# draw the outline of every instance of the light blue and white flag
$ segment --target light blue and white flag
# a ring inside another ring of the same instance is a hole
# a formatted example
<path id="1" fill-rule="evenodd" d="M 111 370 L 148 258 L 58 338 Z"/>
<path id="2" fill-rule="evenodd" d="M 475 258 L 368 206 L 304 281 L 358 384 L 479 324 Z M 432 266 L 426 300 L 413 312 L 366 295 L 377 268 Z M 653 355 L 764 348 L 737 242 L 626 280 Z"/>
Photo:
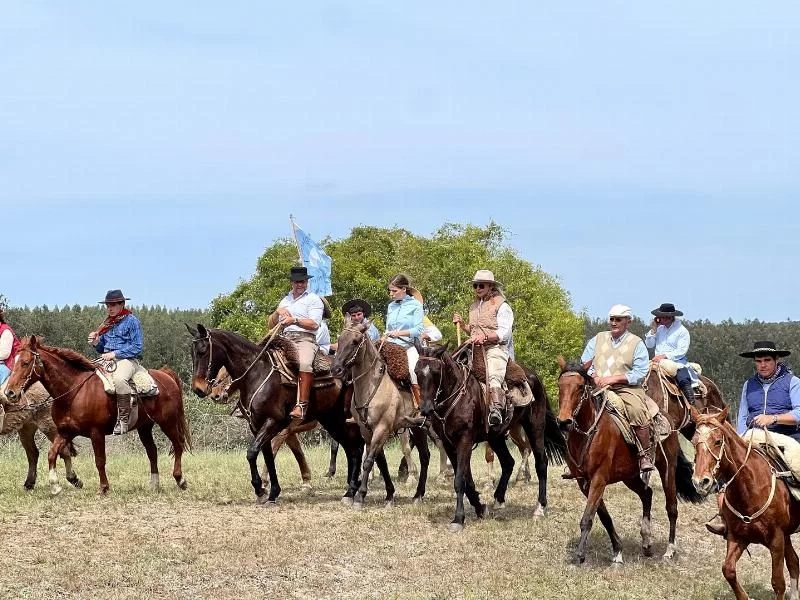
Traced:
<path id="1" fill-rule="evenodd" d="M 309 283 L 310 290 L 319 296 L 328 296 L 332 295 L 331 279 L 332 275 L 332 260 L 316 242 L 292 221 L 296 241 L 304 265 L 307 269 L 309 274 L 313 276 Z"/>

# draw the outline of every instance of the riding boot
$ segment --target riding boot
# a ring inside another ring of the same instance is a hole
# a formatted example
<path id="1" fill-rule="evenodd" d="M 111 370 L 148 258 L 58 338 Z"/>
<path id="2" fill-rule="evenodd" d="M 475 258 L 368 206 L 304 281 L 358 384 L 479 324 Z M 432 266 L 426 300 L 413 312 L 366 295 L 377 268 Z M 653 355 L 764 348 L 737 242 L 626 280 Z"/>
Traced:
<path id="1" fill-rule="evenodd" d="M 127 433 L 129 429 L 129 420 L 131 409 L 131 394 L 117 394 L 118 419 L 113 431 L 113 435 L 121 435 Z"/>
<path id="2" fill-rule="evenodd" d="M 491 404 L 489 412 L 489 426 L 492 428 L 496 428 L 502 425 L 503 421 L 503 413 L 505 409 L 505 392 L 500 388 L 490 388 L 491 400 Z"/>
<path id="3" fill-rule="evenodd" d="M 690 380 L 682 382 L 679 386 L 679 388 L 690 405 L 695 405 L 695 393 Z"/>
<path id="4" fill-rule="evenodd" d="M 292 410 L 289 416 L 293 419 L 297 419 L 301 420 L 305 419 L 314 378 L 312 373 L 300 372 L 298 384 L 299 396 L 298 401 Z"/>
<path id="5" fill-rule="evenodd" d="M 349 424 L 352 424 L 356 422 L 352 414 L 351 406 L 353 393 L 353 387 L 349 386 L 344 395 L 343 402 L 344 412 L 346 417 L 345 422 Z"/>
<path id="6" fill-rule="evenodd" d="M 727 533 L 727 527 L 724 521 L 719 513 L 715 514 L 705 525 L 706 529 L 711 533 L 725 537 Z"/>
<path id="7" fill-rule="evenodd" d="M 639 464 L 640 470 L 643 475 L 655 469 L 650 457 L 650 451 L 651 451 L 649 426 L 631 426 L 639 443 L 640 448 L 639 457 Z"/>
<path id="8" fill-rule="evenodd" d="M 412 400 L 414 408 L 413 414 L 404 418 L 406 426 L 411 427 L 418 427 L 424 425 L 426 418 L 420 414 L 421 396 L 420 386 L 417 384 L 411 384 Z"/>

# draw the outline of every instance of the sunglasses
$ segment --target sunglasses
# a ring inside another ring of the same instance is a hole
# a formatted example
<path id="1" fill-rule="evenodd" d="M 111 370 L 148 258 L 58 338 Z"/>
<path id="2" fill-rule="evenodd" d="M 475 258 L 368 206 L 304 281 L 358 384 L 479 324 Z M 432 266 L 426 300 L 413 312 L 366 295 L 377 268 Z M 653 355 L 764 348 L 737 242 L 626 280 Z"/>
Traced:
<path id="1" fill-rule="evenodd" d="M 481 283 L 473 283 L 473 288 L 476 289 L 483 289 L 489 286 L 487 285 L 489 284 Z"/>

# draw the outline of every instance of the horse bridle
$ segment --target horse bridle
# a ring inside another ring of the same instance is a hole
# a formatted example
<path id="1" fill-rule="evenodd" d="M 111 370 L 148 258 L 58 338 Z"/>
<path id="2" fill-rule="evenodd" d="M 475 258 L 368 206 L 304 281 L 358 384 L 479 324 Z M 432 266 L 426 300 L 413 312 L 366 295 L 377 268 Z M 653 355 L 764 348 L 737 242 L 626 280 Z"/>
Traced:
<path id="1" fill-rule="evenodd" d="M 208 342 L 209 346 L 209 354 L 206 372 L 204 380 L 211 390 L 217 383 L 216 377 L 211 378 L 211 370 L 213 359 L 213 339 L 209 330 L 203 338 L 195 338 L 192 343 L 195 344 L 204 340 Z"/>
<path id="2" fill-rule="evenodd" d="M 36 372 L 36 367 L 41 366 L 44 370 L 44 364 L 39 353 L 29 349 L 26 350 L 33 355 L 34 358 L 32 366 L 21 387 L 22 391 L 26 390 L 31 380 L 33 375 L 36 375 L 40 380 L 42 375 Z M 49 398 L 53 401 L 57 400 L 67 395 L 77 389 L 83 386 L 95 373 L 92 371 L 80 382 L 65 392 L 57 396 Z"/>
<path id="3" fill-rule="evenodd" d="M 464 376 L 460 384 L 455 391 L 448 396 L 441 400 L 437 401 L 442 391 L 445 364 L 442 358 L 424 356 L 417 359 L 420 361 L 436 361 L 442 365 L 439 375 L 439 380 L 434 397 L 432 402 L 434 407 L 433 414 L 443 423 L 453 410 L 465 392 L 467 383 L 467 366 L 457 363 L 462 370 Z M 436 409 L 451 400 L 453 401 L 449 408 L 445 411 L 444 415 L 439 415 Z"/>
<path id="4" fill-rule="evenodd" d="M 564 371 L 559 377 L 559 379 L 568 373 L 574 373 L 582 377 L 583 381 L 581 394 L 578 403 L 571 413 L 572 419 L 572 430 L 584 436 L 585 440 L 582 446 L 581 452 L 577 462 L 572 456 L 568 445 L 567 450 L 568 458 L 574 463 L 577 469 L 582 471 L 582 466 L 597 430 L 600 419 L 604 411 L 607 400 L 607 396 L 604 395 L 603 402 L 600 407 L 595 409 L 595 417 L 591 426 L 585 431 L 581 430 L 577 424 L 577 417 L 586 401 L 593 397 L 592 386 L 587 382 L 585 377 L 582 373 L 575 371 Z"/>

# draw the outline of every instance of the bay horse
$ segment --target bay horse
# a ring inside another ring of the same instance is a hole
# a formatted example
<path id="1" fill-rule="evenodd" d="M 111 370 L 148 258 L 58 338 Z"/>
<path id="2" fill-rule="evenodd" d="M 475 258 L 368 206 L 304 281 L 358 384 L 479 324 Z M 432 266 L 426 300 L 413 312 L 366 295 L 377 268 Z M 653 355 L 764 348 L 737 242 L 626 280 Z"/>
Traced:
<path id="1" fill-rule="evenodd" d="M 565 441 L 558 427 L 543 385 L 533 370 L 525 370 L 534 398 L 528 405 L 514 408 L 512 416 L 498 429 L 487 429 L 488 409 L 482 385 L 475 374 L 465 364 L 455 361 L 445 346 L 433 347 L 418 347 L 420 356 L 415 369 L 420 387 L 422 400 L 421 413 L 430 418 L 432 426 L 443 443 L 455 470 L 454 485 L 456 496 L 456 512 L 449 527 L 452 532 L 464 529 L 465 518 L 464 499 L 465 493 L 478 518 L 485 517 L 486 507 L 481 501 L 471 471 L 470 460 L 473 448 L 481 441 L 486 441 L 501 463 L 501 475 L 494 493 L 496 508 L 501 509 L 505 504 L 505 495 L 515 462 L 509 451 L 505 437 L 509 429 L 519 426 L 524 430 L 533 450 L 536 470 L 539 482 L 538 502 L 533 512 L 533 516 L 544 516 L 547 503 L 547 477 L 548 457 L 561 463 L 565 450 Z"/>
<path id="2" fill-rule="evenodd" d="M 196 328 L 186 326 L 192 336 L 192 362 L 193 366 L 192 389 L 198 397 L 205 397 L 212 389 L 212 374 L 217 373 L 224 366 L 229 374 L 236 380 L 243 410 L 254 438 L 247 452 L 247 459 L 250 469 L 251 483 L 259 503 L 275 504 L 281 491 L 270 445 L 273 438 L 289 426 L 291 430 L 301 424 L 288 416 L 296 401 L 296 388 L 283 385 L 282 376 L 267 347 L 255 343 L 232 331 L 206 328 L 199 323 Z M 358 476 L 365 443 L 356 424 L 347 424 L 344 409 L 345 388 L 339 380 L 334 379 L 328 387 L 313 387 L 305 422 L 316 420 L 344 447 L 348 462 L 348 488 L 341 501 L 350 504 L 360 483 Z M 394 502 L 394 487 L 388 472 L 385 456 L 382 452 L 376 460 L 386 485 L 386 504 Z M 258 471 L 256 459 L 262 452 L 269 477 L 269 493 L 264 488 L 264 483 Z"/>
<path id="3" fill-rule="evenodd" d="M 19 438 L 25 452 L 28 464 L 28 473 L 23 485 L 25 489 L 32 490 L 36 485 L 39 453 L 35 438 L 36 431 L 41 431 L 52 443 L 57 433 L 51 414 L 52 398 L 39 382 L 31 386 L 24 396 L 25 404 L 21 405 L 7 403 L 4 395 L 0 390 L 0 435 L 8 435 L 18 433 Z M 72 465 L 72 457 L 78 455 L 74 445 L 71 441 L 63 447 L 59 453 L 63 460 L 65 468 L 67 481 L 75 487 L 79 489 L 83 487 L 83 483 L 74 472 Z"/>
<path id="4" fill-rule="evenodd" d="M 800 564 L 790 536 L 800 527 L 800 503 L 791 494 L 785 482 L 777 477 L 775 469 L 760 451 L 739 436 L 733 426 L 727 420 L 728 408 L 718 413 L 701 414 L 696 410 L 691 411 L 697 426 L 692 442 L 695 448 L 694 485 L 700 493 L 706 495 L 720 488 L 725 497 L 720 513 L 727 527 L 727 551 L 722 571 L 737 600 L 747 600 L 748 596 L 737 579 L 736 564 L 743 553 L 752 542 L 766 546 L 771 554 L 771 585 L 778 600 L 785 599 L 786 584 L 783 567 L 784 561 L 789 572 L 790 586 L 789 597 L 793 600 L 800 598 L 799 582 Z"/>
<path id="5" fill-rule="evenodd" d="M 53 398 L 52 417 L 58 431 L 48 454 L 49 479 L 52 495 L 61 492 L 55 467 L 56 458 L 63 448 L 79 435 L 91 439 L 100 481 L 99 492 L 104 495 L 110 489 L 105 468 L 106 461 L 105 436 L 111 434 L 117 419 L 117 409 L 114 395 L 106 393 L 102 382 L 95 372 L 97 365 L 71 349 L 46 346 L 35 335 L 22 340 L 7 385 L 6 395 L 12 400 L 39 380 Z M 151 488 L 159 488 L 157 448 L 153 438 L 153 427 L 157 423 L 171 443 L 174 456 L 173 476 L 179 488 L 186 489 L 187 483 L 182 471 L 181 458 L 184 450 L 191 450 L 191 438 L 184 410 L 180 381 L 174 371 L 166 367 L 147 370 L 157 383 L 159 395 L 139 398 L 138 418 L 132 428 L 136 429 L 150 462 Z"/>
<path id="6" fill-rule="evenodd" d="M 653 489 L 643 482 L 640 476 L 638 457 L 629 448 L 609 412 L 596 405 L 595 390 L 592 380 L 580 362 L 567 364 L 560 356 L 558 360 L 561 371 L 558 381 L 559 391 L 559 424 L 567 433 L 567 464 L 587 502 L 580 524 L 581 534 L 576 557 L 581 564 L 585 561 L 590 530 L 596 512 L 611 539 L 614 565 L 623 563 L 621 542 L 603 499 L 605 488 L 610 484 L 621 482 L 639 496 L 642 504 L 641 536 L 643 555 L 652 556 L 651 513 Z M 671 423 L 672 431 L 661 443 L 655 446 L 655 465 L 661 477 L 669 523 L 669 540 L 663 559 L 672 559 L 677 548 L 675 542 L 678 511 L 677 498 L 695 503 L 701 502 L 703 498 L 696 490 L 691 481 L 692 466 L 681 450 L 676 433 Z"/>
<path id="7" fill-rule="evenodd" d="M 659 375 L 657 363 L 651 362 L 643 387 L 647 394 L 659 407 L 663 413 L 668 414 L 677 428 L 687 440 L 691 440 L 694 434 L 695 426 L 691 416 L 691 411 L 686 408 L 687 403 L 680 391 L 676 394 L 663 384 Z M 706 387 L 707 393 L 701 398 L 697 398 L 694 406 L 700 413 L 715 412 L 721 411 L 726 406 L 722 393 L 714 382 L 706 376 L 701 375 L 700 379 Z"/>
<path id="8" fill-rule="evenodd" d="M 391 434 L 405 428 L 405 418 L 411 415 L 414 409 L 410 391 L 401 391 L 390 376 L 379 349 L 366 333 L 370 322 L 345 326 L 337 339 L 337 349 L 332 365 L 332 373 L 339 378 L 347 377 L 352 380 L 353 391 L 351 411 L 357 422 L 366 445 L 366 452 L 363 462 L 361 483 L 352 503 L 355 509 L 362 509 L 368 486 L 369 476 L 377 455 L 382 452 L 385 444 Z M 411 427 L 408 433 L 414 440 L 420 459 L 420 472 L 412 503 L 420 503 L 425 494 L 430 454 L 427 442 L 427 431 L 421 427 Z M 403 448 L 404 454 L 411 451 Z"/>

